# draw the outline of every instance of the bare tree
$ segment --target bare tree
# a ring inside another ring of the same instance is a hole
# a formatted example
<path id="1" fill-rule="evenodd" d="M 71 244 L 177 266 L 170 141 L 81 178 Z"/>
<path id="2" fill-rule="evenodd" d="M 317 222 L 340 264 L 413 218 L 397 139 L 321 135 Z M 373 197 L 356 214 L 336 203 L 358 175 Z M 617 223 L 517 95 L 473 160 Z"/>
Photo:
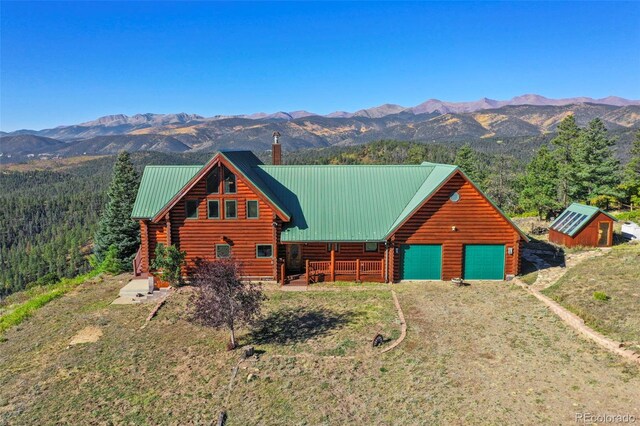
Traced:
<path id="1" fill-rule="evenodd" d="M 232 259 L 221 259 L 214 261 L 198 261 L 192 276 L 192 285 L 196 288 L 190 301 L 192 318 L 200 324 L 217 328 L 227 327 L 230 332 L 230 348 L 236 348 L 235 330 L 238 325 L 252 323 L 260 314 L 261 304 L 266 298 L 262 291 L 261 285 L 246 281 L 242 281 L 240 277 L 240 265 Z"/>

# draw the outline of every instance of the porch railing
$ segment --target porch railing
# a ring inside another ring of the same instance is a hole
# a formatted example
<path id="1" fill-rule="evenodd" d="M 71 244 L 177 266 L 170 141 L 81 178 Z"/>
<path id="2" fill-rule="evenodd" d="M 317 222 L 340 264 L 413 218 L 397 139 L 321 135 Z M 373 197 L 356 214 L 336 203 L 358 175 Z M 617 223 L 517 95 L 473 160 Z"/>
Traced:
<path id="1" fill-rule="evenodd" d="M 305 261 L 306 283 L 318 282 L 322 278 L 327 277 L 329 281 L 335 281 L 336 275 L 347 275 L 354 276 L 356 281 L 360 282 L 363 278 L 378 277 L 384 280 L 384 260 L 363 260 L 358 259 L 346 261 Z"/>
<path id="2" fill-rule="evenodd" d="M 141 265 L 142 257 L 142 253 L 141 248 L 140 246 L 133 260 L 133 271 L 135 276 L 140 276 L 142 273 L 142 263 Z"/>

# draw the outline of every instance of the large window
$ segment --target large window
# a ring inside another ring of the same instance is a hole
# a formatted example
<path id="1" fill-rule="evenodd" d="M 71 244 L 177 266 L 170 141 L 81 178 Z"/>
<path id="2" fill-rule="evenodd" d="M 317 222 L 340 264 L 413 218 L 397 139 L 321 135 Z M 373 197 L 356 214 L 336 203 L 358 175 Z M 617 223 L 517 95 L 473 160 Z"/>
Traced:
<path id="1" fill-rule="evenodd" d="M 248 219 L 255 219 L 259 218 L 259 204 L 257 200 L 248 200 L 246 203 L 246 215 Z"/>
<path id="2" fill-rule="evenodd" d="M 333 250 L 334 248 L 335 252 L 339 252 L 340 250 L 340 244 L 338 243 L 327 243 L 327 252 L 331 252 L 333 247 Z"/>
<path id="3" fill-rule="evenodd" d="M 365 248 L 365 252 L 377 252 L 378 250 L 378 243 L 374 242 L 366 242 L 365 245 L 364 250 Z"/>
<path id="4" fill-rule="evenodd" d="M 185 203 L 186 218 L 189 219 L 197 219 L 198 217 L 198 201 L 196 200 L 186 200 Z"/>
<path id="5" fill-rule="evenodd" d="M 207 177 L 206 182 L 206 190 L 208 194 L 215 194 L 219 193 L 220 187 L 220 171 L 218 166 L 215 166 Z"/>
<path id="6" fill-rule="evenodd" d="M 216 258 L 227 258 L 231 257 L 231 249 L 230 245 L 226 244 L 218 244 L 214 247 L 216 247 Z"/>
<path id="7" fill-rule="evenodd" d="M 235 200 L 225 200 L 225 218 L 228 219 L 236 219 L 237 217 L 237 201 Z"/>
<path id="8" fill-rule="evenodd" d="M 224 192 L 227 194 L 235 194 L 237 190 L 236 185 L 236 176 L 230 170 L 225 167 L 224 170 Z"/>
<path id="9" fill-rule="evenodd" d="M 269 244 L 261 244 L 256 246 L 256 257 L 259 258 L 272 258 L 273 256 L 273 246 Z"/>
<path id="10" fill-rule="evenodd" d="M 220 205 L 219 200 L 208 200 L 208 218 L 211 219 L 220 219 Z"/>

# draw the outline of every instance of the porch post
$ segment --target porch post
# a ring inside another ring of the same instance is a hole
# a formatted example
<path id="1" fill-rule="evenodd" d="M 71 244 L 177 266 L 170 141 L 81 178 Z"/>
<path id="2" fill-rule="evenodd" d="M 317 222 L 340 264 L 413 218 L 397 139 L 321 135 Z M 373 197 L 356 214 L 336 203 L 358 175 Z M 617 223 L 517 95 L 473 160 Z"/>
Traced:
<path id="1" fill-rule="evenodd" d="M 285 263 L 283 260 L 280 266 L 280 284 L 282 287 L 285 283 Z"/>
<path id="2" fill-rule="evenodd" d="M 170 215 L 168 211 L 165 218 L 166 226 L 166 240 L 167 246 L 171 246 L 172 242 L 171 233 L 171 226 Z"/>
<path id="3" fill-rule="evenodd" d="M 331 282 L 335 282 L 335 245 L 333 244 L 331 245 L 330 260 L 331 260 L 330 267 L 330 280 Z"/>
<path id="4" fill-rule="evenodd" d="M 380 268 L 381 273 L 381 277 L 384 283 L 385 279 L 385 263 L 384 259 L 381 259 L 381 270 Z"/>
<path id="5" fill-rule="evenodd" d="M 305 280 L 306 284 L 308 284 L 310 283 L 310 279 L 309 260 L 307 259 L 305 259 Z"/>
<path id="6" fill-rule="evenodd" d="M 360 282 L 360 258 L 356 259 L 356 282 Z"/>

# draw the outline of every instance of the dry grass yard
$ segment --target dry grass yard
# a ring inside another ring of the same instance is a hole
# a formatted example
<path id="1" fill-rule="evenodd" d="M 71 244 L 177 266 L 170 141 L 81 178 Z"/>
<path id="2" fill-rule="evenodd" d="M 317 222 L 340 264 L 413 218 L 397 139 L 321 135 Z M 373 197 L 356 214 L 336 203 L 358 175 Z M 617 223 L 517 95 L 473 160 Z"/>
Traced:
<path id="1" fill-rule="evenodd" d="M 240 334 L 242 344 L 252 343 L 259 352 L 258 358 L 241 363 L 232 391 L 228 393 L 229 378 L 240 357 L 239 351 L 225 352 L 226 334 L 188 323 L 184 313 L 188 288 L 173 295 L 145 330 L 139 330 L 153 305 L 110 306 L 120 284 L 114 279 L 97 284 L 86 284 L 38 310 L 30 319 L 4 333 L 0 346 L 0 424 L 210 424 L 226 406 L 230 425 L 263 424 L 509 424 L 571 423 L 576 412 L 633 414 L 640 419 L 640 370 L 579 337 L 524 290 L 506 283 L 477 283 L 458 289 L 446 283 L 403 284 L 395 286 L 408 323 L 408 336 L 397 349 L 382 355 L 369 344 L 378 331 L 391 340 L 398 336 L 400 328 L 390 292 L 382 285 L 360 290 L 344 285 L 338 291 L 270 292 L 262 323 Z M 78 335 L 92 334 L 85 343 L 69 344 Z"/>
<path id="2" fill-rule="evenodd" d="M 584 319 L 587 325 L 615 340 L 624 342 L 636 351 L 640 351 L 640 243 L 617 245 L 608 253 L 603 256 L 586 260 L 569 271 L 554 285 L 542 292 L 568 309 Z M 593 296 L 597 292 L 601 293 L 600 300 Z"/>

